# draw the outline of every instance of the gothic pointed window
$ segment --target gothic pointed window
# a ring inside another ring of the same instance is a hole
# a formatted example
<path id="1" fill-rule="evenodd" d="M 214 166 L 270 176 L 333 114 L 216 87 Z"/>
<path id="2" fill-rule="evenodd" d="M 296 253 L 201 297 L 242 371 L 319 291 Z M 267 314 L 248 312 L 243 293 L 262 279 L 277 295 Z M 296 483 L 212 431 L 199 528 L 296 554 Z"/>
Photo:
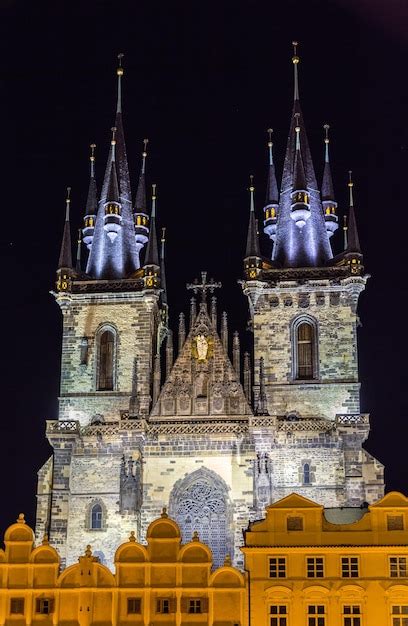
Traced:
<path id="1" fill-rule="evenodd" d="M 101 530 L 103 526 L 103 513 L 102 508 L 100 504 L 96 504 L 91 508 L 90 517 L 90 528 L 93 530 Z"/>
<path id="2" fill-rule="evenodd" d="M 304 463 L 303 468 L 303 484 L 307 485 L 311 483 L 310 467 L 309 463 Z"/>
<path id="3" fill-rule="evenodd" d="M 226 555 L 232 553 L 232 539 L 230 535 L 230 529 L 227 487 L 218 475 L 204 468 L 188 476 L 174 487 L 170 499 L 170 513 L 180 526 L 183 543 L 191 541 L 195 530 L 197 531 L 201 541 L 209 545 L 212 551 L 214 567 L 219 567 L 223 565 Z"/>
<path id="4" fill-rule="evenodd" d="M 295 380 L 313 380 L 317 378 L 317 328 L 314 320 L 301 318 L 294 321 L 292 334 L 293 338 L 293 376 Z"/>
<path id="5" fill-rule="evenodd" d="M 97 389 L 102 391 L 113 390 L 114 386 L 114 359 L 115 337 L 112 330 L 104 330 L 101 334 L 99 338 L 98 382 Z"/>

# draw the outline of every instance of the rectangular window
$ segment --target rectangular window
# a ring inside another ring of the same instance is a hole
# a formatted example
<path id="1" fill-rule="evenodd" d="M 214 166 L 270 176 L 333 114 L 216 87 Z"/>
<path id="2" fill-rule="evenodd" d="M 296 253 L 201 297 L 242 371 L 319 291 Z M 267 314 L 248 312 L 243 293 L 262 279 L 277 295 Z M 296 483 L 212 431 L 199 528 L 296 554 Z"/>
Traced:
<path id="1" fill-rule="evenodd" d="M 271 605 L 270 610 L 270 626 L 287 626 L 288 622 L 287 621 L 287 605 Z"/>
<path id="2" fill-rule="evenodd" d="M 400 578 L 407 577 L 407 561 L 406 557 L 400 557 L 397 556 L 393 557 L 389 557 L 389 563 L 390 577 L 396 578 Z"/>
<path id="3" fill-rule="evenodd" d="M 408 626 L 408 605 L 393 605 L 391 609 L 392 617 L 392 626 Z"/>
<path id="4" fill-rule="evenodd" d="M 269 557 L 269 577 L 274 578 L 286 578 L 286 557 Z"/>
<path id="5" fill-rule="evenodd" d="M 188 613 L 193 614 L 197 614 L 202 612 L 201 599 L 189 599 L 188 612 Z"/>
<path id="6" fill-rule="evenodd" d="M 341 557 L 341 574 L 343 578 L 357 578 L 359 575 L 359 566 L 358 557 Z"/>
<path id="7" fill-rule="evenodd" d="M 309 605 L 308 608 L 308 623 L 307 621 L 308 626 L 326 626 L 326 613 L 324 605 Z"/>
<path id="8" fill-rule="evenodd" d="M 36 600 L 36 612 L 42 614 L 52 614 L 54 609 L 54 600 L 49 598 L 41 598 Z"/>
<path id="9" fill-rule="evenodd" d="M 344 605 L 343 608 L 343 623 L 342 621 L 343 626 L 361 626 L 362 623 L 361 618 L 361 607 L 358 605 Z"/>
<path id="10" fill-rule="evenodd" d="M 387 518 L 387 530 L 391 531 L 394 530 L 404 530 L 404 524 L 403 515 L 388 515 Z"/>
<path id="11" fill-rule="evenodd" d="M 287 520 L 287 530 L 290 531 L 302 531 L 303 529 L 303 518 L 301 517 L 288 517 Z"/>
<path id="12" fill-rule="evenodd" d="M 307 578 L 324 578 L 324 562 L 322 557 L 307 557 Z"/>
<path id="13" fill-rule="evenodd" d="M 10 603 L 10 614 L 24 614 L 24 598 L 11 598 Z"/>
<path id="14" fill-rule="evenodd" d="M 157 600 L 157 607 L 156 612 L 158 613 L 165 614 L 169 614 L 170 612 L 170 599 L 166 598 L 162 598 Z"/>
<path id="15" fill-rule="evenodd" d="M 127 613 L 130 614 L 140 614 L 141 612 L 141 598 L 128 598 L 127 601 Z"/>

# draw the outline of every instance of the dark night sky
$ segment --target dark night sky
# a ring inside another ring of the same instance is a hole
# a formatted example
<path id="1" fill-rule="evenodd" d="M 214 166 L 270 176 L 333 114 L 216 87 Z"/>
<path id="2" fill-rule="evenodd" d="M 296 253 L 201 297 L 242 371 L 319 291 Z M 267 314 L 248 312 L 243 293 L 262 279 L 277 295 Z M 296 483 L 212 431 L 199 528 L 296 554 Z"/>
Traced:
<path id="1" fill-rule="evenodd" d="M 3 114 L 2 217 L 0 231 L 2 271 L 2 384 L 0 492 L 3 500 L 0 528 L 5 528 L 23 510 L 31 523 L 34 519 L 36 472 L 51 452 L 44 435 L 46 419 L 57 418 L 61 316 L 49 291 L 53 287 L 64 216 L 65 186 L 72 185 L 73 227 L 79 227 L 84 210 L 88 178 L 88 144 L 96 141 L 99 181 L 104 168 L 114 111 L 116 54 L 125 52 L 124 118 L 128 150 L 134 185 L 137 179 L 142 139 L 149 136 L 148 180 L 158 184 L 159 223 L 168 228 L 167 270 L 172 321 L 189 306 L 184 284 L 204 269 L 225 285 L 220 298 L 229 313 L 230 329 L 240 328 L 245 342 L 246 304 L 236 281 L 240 278 L 248 214 L 247 175 L 255 174 L 257 209 L 261 211 L 266 171 L 266 128 L 273 126 L 275 159 L 280 174 L 289 125 L 292 93 L 291 40 L 299 39 L 301 99 L 317 174 L 321 176 L 323 156 L 322 123 L 331 123 L 331 159 L 340 211 L 345 207 L 347 170 L 353 168 L 358 221 L 367 270 L 372 276 L 360 306 L 360 369 L 362 384 L 362 409 L 372 414 L 372 432 L 365 447 L 386 465 L 387 488 L 408 492 L 407 434 L 408 404 L 406 393 L 408 386 L 406 311 L 407 192 L 408 154 L 405 59 L 407 54 L 408 6 L 405 2 L 356 0 L 219 2 L 109 2 L 104 0 L 83 2 L 17 2 L 3 0 L 0 4 L 0 92 Z M 341 232 L 334 236 L 335 251 L 341 250 Z M 263 238 L 264 255 L 271 254 L 267 238 Z"/>

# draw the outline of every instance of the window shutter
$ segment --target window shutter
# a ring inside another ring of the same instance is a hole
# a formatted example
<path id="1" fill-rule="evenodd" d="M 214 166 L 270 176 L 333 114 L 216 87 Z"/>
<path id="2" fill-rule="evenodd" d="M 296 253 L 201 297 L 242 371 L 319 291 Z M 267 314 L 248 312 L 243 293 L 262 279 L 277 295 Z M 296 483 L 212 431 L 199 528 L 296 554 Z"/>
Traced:
<path id="1" fill-rule="evenodd" d="M 161 612 L 161 602 L 159 598 L 156 602 L 156 612 L 159 613 Z"/>
<path id="2" fill-rule="evenodd" d="M 38 614 L 41 610 L 41 601 L 40 599 L 36 599 L 36 611 Z"/>
<path id="3" fill-rule="evenodd" d="M 49 599 L 49 612 L 50 614 L 54 612 L 54 599 Z"/>
<path id="4" fill-rule="evenodd" d="M 209 604 L 209 600 L 208 597 L 204 597 L 206 598 L 201 598 L 201 612 L 204 613 L 208 613 Z"/>
<path id="5" fill-rule="evenodd" d="M 177 609 L 177 598 L 171 598 L 169 604 L 170 613 L 176 613 Z"/>
<path id="6" fill-rule="evenodd" d="M 180 601 L 180 609 L 182 613 L 187 613 L 188 611 L 188 602 L 189 602 L 188 598 L 182 597 Z"/>

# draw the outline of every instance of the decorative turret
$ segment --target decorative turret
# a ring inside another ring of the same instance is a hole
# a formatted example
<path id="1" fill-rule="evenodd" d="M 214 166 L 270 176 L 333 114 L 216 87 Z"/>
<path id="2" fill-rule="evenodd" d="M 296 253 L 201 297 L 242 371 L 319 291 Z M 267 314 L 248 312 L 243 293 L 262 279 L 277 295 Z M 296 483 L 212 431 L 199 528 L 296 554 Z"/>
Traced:
<path id="1" fill-rule="evenodd" d="M 330 238 L 338 228 L 338 218 L 336 214 L 337 204 L 335 201 L 331 171 L 329 160 L 329 139 L 328 132 L 330 128 L 328 124 L 324 124 L 325 136 L 324 140 L 325 146 L 325 161 L 322 184 L 321 190 L 322 204 L 327 233 Z"/>
<path id="2" fill-rule="evenodd" d="M 58 291 L 68 291 L 70 288 L 72 272 L 72 253 L 71 244 L 70 221 L 70 196 L 71 188 L 68 186 L 66 201 L 65 221 L 59 259 L 57 273 L 57 281 L 56 286 Z"/>
<path id="3" fill-rule="evenodd" d="M 251 174 L 250 179 L 250 185 L 249 189 L 250 193 L 250 212 L 247 238 L 246 251 L 244 259 L 244 269 L 247 280 L 252 280 L 257 278 L 261 270 L 262 262 L 260 251 L 259 239 L 258 235 L 256 218 L 255 218 L 254 195 L 255 189 L 253 183 L 253 177 Z"/>
<path id="4" fill-rule="evenodd" d="M 97 210 L 98 205 L 97 194 L 97 189 L 95 175 L 95 152 L 96 144 L 91 144 L 90 165 L 90 178 L 86 208 L 84 219 L 84 227 L 82 231 L 84 243 L 87 247 L 90 251 L 94 235 Z"/>
<path id="5" fill-rule="evenodd" d="M 156 184 L 152 184 L 152 205 L 149 237 L 146 251 L 146 255 L 144 265 L 144 285 L 148 288 L 160 288 L 160 276 L 159 278 L 160 267 L 157 236 L 156 229 Z"/>
<path id="6" fill-rule="evenodd" d="M 145 169 L 146 165 L 147 149 L 148 139 L 144 139 L 143 142 L 142 163 L 139 178 L 133 215 L 134 219 L 136 245 L 139 256 L 141 250 L 148 240 L 149 234 L 149 218 L 147 213 L 146 194 Z"/>
<path id="7" fill-rule="evenodd" d="M 268 128 L 268 141 L 269 161 L 267 185 L 266 200 L 264 211 L 265 218 L 264 221 L 264 232 L 275 242 L 277 224 L 279 203 L 278 196 L 278 191 L 272 148 L 273 148 L 272 135 L 273 130 Z"/>
<path id="8" fill-rule="evenodd" d="M 291 196 L 291 211 L 290 216 L 300 230 L 303 228 L 310 217 L 310 197 L 307 188 L 300 143 L 300 133 L 301 129 L 299 123 L 300 114 L 295 112 L 296 124 L 295 128 L 296 138 L 296 147 L 293 177 L 293 184 Z"/>
<path id="9" fill-rule="evenodd" d="M 108 236 L 110 241 L 113 243 L 121 229 L 122 223 L 122 207 L 119 198 L 119 191 L 116 171 L 115 154 L 116 138 L 115 140 L 116 127 L 113 127 L 111 144 L 112 148 L 111 155 L 111 163 L 109 181 L 107 192 L 106 200 L 104 204 L 104 229 Z"/>
<path id="10" fill-rule="evenodd" d="M 363 256 L 361 250 L 355 214 L 354 205 L 353 190 L 354 184 L 352 178 L 352 172 L 349 170 L 349 180 L 348 184 L 349 190 L 349 209 L 347 235 L 347 246 L 344 255 L 344 257 L 350 266 L 352 274 L 360 274 L 363 270 L 363 264 L 362 266 Z"/>

